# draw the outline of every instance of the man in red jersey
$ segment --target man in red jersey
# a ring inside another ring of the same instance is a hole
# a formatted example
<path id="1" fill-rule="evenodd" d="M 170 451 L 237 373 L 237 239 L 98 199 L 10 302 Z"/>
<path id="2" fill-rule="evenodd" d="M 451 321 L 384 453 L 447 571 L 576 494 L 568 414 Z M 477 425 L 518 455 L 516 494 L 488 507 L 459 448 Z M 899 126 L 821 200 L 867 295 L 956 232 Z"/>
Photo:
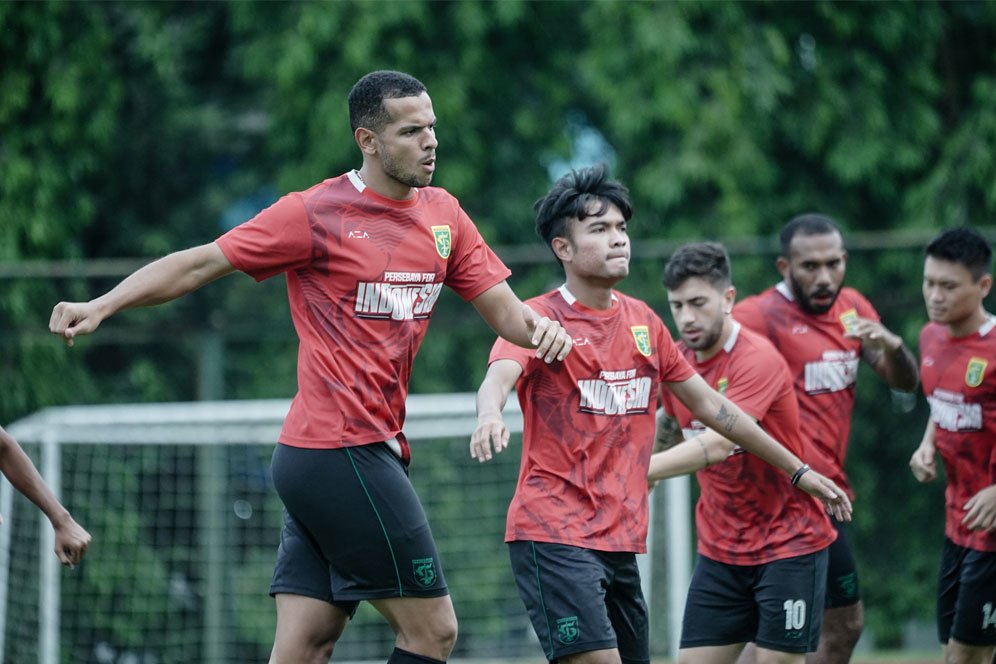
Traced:
<path id="1" fill-rule="evenodd" d="M 746 643 L 756 642 L 758 662 L 803 664 L 805 653 L 817 650 L 826 584 L 827 549 L 837 534 L 817 501 L 802 492 L 787 490 L 785 479 L 776 469 L 703 425 L 681 402 L 665 391 L 662 411 L 677 424 L 662 430 L 682 430 L 684 441 L 651 456 L 648 478 L 651 482 L 696 471 L 701 493 L 695 512 L 699 556 L 689 590 L 684 614 L 679 662 L 697 663 L 735 662 Z M 730 316 L 735 299 L 727 253 L 720 243 L 694 243 L 679 248 L 665 265 L 664 280 L 670 308 L 680 335 L 679 351 L 710 387 L 726 395 L 765 430 L 800 457 L 809 458 L 809 450 L 800 436 L 798 406 L 787 364 L 768 339 L 743 327 Z"/>
<path id="2" fill-rule="evenodd" d="M 564 363 L 551 367 L 499 339 L 492 350 L 489 369 L 478 393 L 478 426 L 470 441 L 470 454 L 483 463 L 508 445 L 509 433 L 500 415 L 511 389 L 516 389 L 525 420 L 520 478 L 507 515 L 506 539 L 519 591 L 547 660 L 577 664 L 646 664 L 649 660 L 648 620 L 635 555 L 644 551 L 648 523 L 647 466 L 652 449 L 656 408 L 661 383 L 703 421 L 781 469 L 785 492 L 794 491 L 787 478 L 794 475 L 799 487 L 823 499 L 841 518 L 849 518 L 850 503 L 842 491 L 761 430 L 749 417 L 695 374 L 681 356 L 659 317 L 644 303 L 612 289 L 629 271 L 630 246 L 626 227 L 633 211 L 625 187 L 608 178 L 603 165 L 567 173 L 536 206 L 536 229 L 565 270 L 566 284 L 528 303 L 569 329 L 574 337 L 573 351 Z"/>
<path id="3" fill-rule="evenodd" d="M 411 367 L 442 286 L 447 285 L 472 304 L 493 329 L 512 342 L 530 347 L 542 363 L 566 357 L 571 339 L 559 325 L 537 315 L 518 300 L 505 281 L 510 271 L 495 257 L 455 198 L 430 184 L 436 165 L 436 117 L 424 84 L 404 73 L 378 70 L 359 79 L 348 96 L 350 122 L 363 159 L 362 167 L 285 197 L 214 242 L 170 255 L 138 270 L 105 295 L 86 303 L 59 303 L 51 314 L 50 329 L 71 344 L 76 336 L 92 332 L 104 318 L 124 309 L 170 301 L 237 269 L 259 280 L 285 273 L 291 313 L 299 339 L 298 387 L 273 456 L 272 477 L 285 507 L 283 530 L 270 593 L 276 597 L 277 625 L 271 664 L 326 662 L 360 600 L 368 600 L 386 619 L 398 636 L 389 663 L 430 664 L 448 659 L 458 626 L 426 517 L 406 475 L 411 453 L 401 429 Z"/>
<path id="4" fill-rule="evenodd" d="M 935 454 L 939 451 L 943 460 L 947 485 L 945 492 L 946 526 L 937 595 L 937 630 L 949 664 L 990 664 L 996 654 L 996 370 L 996 318 L 986 311 L 983 303 L 992 286 L 990 245 L 978 232 L 963 227 L 944 231 L 927 246 L 922 291 L 930 321 L 922 330 L 919 339 L 922 388 L 930 405 L 930 416 L 922 441 L 909 462 L 913 473 L 922 483 L 936 478 Z"/>
<path id="5" fill-rule="evenodd" d="M 800 411 L 802 437 L 813 443 L 809 448 L 812 466 L 853 495 L 844 468 L 859 361 L 863 358 L 894 390 L 913 391 L 918 383 L 915 359 L 900 337 L 883 326 L 873 306 L 858 291 L 843 286 L 847 259 L 840 230 L 829 216 L 807 213 L 791 220 L 781 231 L 781 254 L 775 263 L 784 281 L 758 295 L 746 298 L 734 307 L 733 317 L 744 326 L 768 337 L 784 356 L 793 375 Z M 827 595 L 819 648 L 812 660 L 820 664 L 834 664 L 848 662 L 863 628 L 863 608 L 860 597 L 857 570 L 847 528 L 836 522 L 839 534 L 829 552 Z"/>

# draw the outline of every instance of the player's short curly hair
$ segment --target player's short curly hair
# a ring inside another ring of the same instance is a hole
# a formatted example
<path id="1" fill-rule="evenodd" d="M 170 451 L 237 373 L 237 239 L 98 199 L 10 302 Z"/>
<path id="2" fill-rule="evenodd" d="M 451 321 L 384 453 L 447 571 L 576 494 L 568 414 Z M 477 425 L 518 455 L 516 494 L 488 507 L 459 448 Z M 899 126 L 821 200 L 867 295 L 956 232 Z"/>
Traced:
<path id="1" fill-rule="evenodd" d="M 978 231 L 967 227 L 956 227 L 944 231 L 930 242 L 925 251 L 926 256 L 946 261 L 958 263 L 966 267 L 974 280 L 978 281 L 982 276 L 991 272 L 992 251 L 989 243 Z"/>
<path id="2" fill-rule="evenodd" d="M 781 256 L 788 257 L 792 241 L 796 235 L 810 236 L 819 235 L 826 235 L 835 233 L 843 237 L 839 227 L 834 219 L 828 215 L 813 213 L 799 214 L 784 225 L 780 234 Z"/>
<path id="3" fill-rule="evenodd" d="M 678 248 L 665 265 L 663 276 L 663 285 L 669 290 L 680 288 L 689 278 L 697 277 L 706 280 L 716 289 L 722 291 L 732 284 L 730 262 L 725 246 L 715 242 L 699 242 L 684 245 Z"/>
<path id="4" fill-rule="evenodd" d="M 400 71 L 381 70 L 368 73 L 355 83 L 348 96 L 348 103 L 350 123 L 353 133 L 361 126 L 378 133 L 393 119 L 384 106 L 383 101 L 389 99 L 418 96 L 427 91 L 425 85 L 415 78 Z"/>
<path id="5" fill-rule="evenodd" d="M 534 205 L 537 233 L 552 250 L 552 240 L 556 237 L 567 237 L 569 220 L 582 220 L 590 216 L 599 216 L 605 213 L 609 205 L 615 205 L 627 221 L 631 218 L 633 210 L 627 187 L 609 178 L 607 165 L 597 164 L 590 167 L 572 170 L 557 180 L 547 195 L 536 201 Z"/>

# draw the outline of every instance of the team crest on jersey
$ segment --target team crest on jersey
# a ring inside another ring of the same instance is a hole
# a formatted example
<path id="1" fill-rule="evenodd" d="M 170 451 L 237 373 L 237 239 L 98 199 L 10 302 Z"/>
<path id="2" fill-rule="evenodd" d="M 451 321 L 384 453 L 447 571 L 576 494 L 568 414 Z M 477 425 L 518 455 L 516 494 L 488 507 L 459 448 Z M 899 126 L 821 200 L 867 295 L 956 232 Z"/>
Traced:
<path id="1" fill-rule="evenodd" d="M 845 333 L 854 333 L 858 318 L 857 309 L 851 308 L 840 314 L 839 319 L 844 329 Z"/>
<path id="2" fill-rule="evenodd" d="M 649 335 L 649 330 L 648 326 L 642 325 L 630 326 L 636 344 L 637 350 L 643 355 L 649 357 L 651 354 L 651 347 Z"/>
<path id="3" fill-rule="evenodd" d="M 566 644 L 571 644 L 578 640 L 580 633 L 577 616 L 571 616 L 558 619 L 557 621 L 558 637 L 561 643 Z"/>
<path id="4" fill-rule="evenodd" d="M 725 394 L 728 387 L 729 382 L 728 378 L 724 377 L 718 380 L 716 387 L 716 391 L 721 394 Z"/>
<path id="5" fill-rule="evenodd" d="M 977 357 L 971 357 L 967 366 L 965 377 L 966 384 L 970 387 L 977 387 L 982 384 L 987 366 L 987 360 Z"/>
<path id="6" fill-rule="evenodd" d="M 420 559 L 412 559 L 413 574 L 416 581 L 422 587 L 427 588 L 435 582 L 437 577 L 433 558 L 424 558 Z"/>
<path id="7" fill-rule="evenodd" d="M 430 226 L 434 237 L 436 250 L 439 256 L 444 259 L 448 259 L 451 251 L 451 233 L 449 225 L 442 225 L 438 226 Z"/>

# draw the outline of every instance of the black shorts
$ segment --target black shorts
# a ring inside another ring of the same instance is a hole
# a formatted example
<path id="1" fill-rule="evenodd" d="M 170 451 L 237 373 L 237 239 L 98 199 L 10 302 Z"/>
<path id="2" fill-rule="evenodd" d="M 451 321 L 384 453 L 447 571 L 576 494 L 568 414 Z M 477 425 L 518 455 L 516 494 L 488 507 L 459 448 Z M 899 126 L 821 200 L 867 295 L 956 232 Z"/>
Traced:
<path id="1" fill-rule="evenodd" d="M 270 594 L 286 593 L 306 596 L 330 602 L 352 613 L 360 600 L 400 597 L 440 597 L 448 594 L 437 550 L 424 512 L 402 462 L 384 442 L 340 449 L 306 449 L 277 444 L 271 466 L 275 488 L 284 504 L 284 520 Z"/>
<path id="2" fill-rule="evenodd" d="M 826 608 L 840 608 L 854 605 L 861 601 L 857 569 L 853 548 L 846 525 L 831 517 L 830 521 L 837 530 L 837 538 L 829 547 L 828 571 L 826 589 Z"/>
<path id="3" fill-rule="evenodd" d="M 681 649 L 711 646 L 723 646 L 754 641 L 760 647 L 780 652 L 795 653 L 815 652 L 818 644 L 825 600 L 824 596 L 828 553 L 825 549 L 814 553 L 754 566 L 729 565 L 700 556 L 694 570 L 686 602 L 680 645 Z"/>
<path id="4" fill-rule="evenodd" d="M 945 538 L 940 567 L 937 602 L 938 637 L 944 645 L 951 638 L 970 646 L 987 646 L 996 645 L 996 552 L 983 552 L 962 547 Z"/>
<path id="5" fill-rule="evenodd" d="M 552 662 L 568 655 L 597 650 L 617 648 L 624 664 L 649 664 L 649 623 L 635 553 L 604 552 L 554 543 L 517 541 L 508 543 L 511 565 L 519 591 L 547 659 Z"/>

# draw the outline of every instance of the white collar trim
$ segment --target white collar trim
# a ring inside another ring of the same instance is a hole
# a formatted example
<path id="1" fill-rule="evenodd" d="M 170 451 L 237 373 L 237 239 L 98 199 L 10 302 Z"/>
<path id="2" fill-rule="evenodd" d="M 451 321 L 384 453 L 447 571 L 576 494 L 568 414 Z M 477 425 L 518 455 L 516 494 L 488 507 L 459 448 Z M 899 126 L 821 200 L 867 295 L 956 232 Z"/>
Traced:
<path id="1" fill-rule="evenodd" d="M 357 170 L 353 169 L 347 173 L 348 178 L 357 190 L 357 191 L 361 193 L 365 190 L 366 186 L 359 174 Z"/>
<path id="2" fill-rule="evenodd" d="M 775 287 L 778 292 L 789 301 L 794 301 L 794 295 L 791 290 L 788 284 L 784 281 L 779 282 Z"/>
<path id="3" fill-rule="evenodd" d="M 569 305 L 573 305 L 578 299 L 571 293 L 567 287 L 566 282 L 558 288 L 558 291 L 564 299 Z M 618 301 L 618 299 L 613 291 L 611 297 L 612 301 Z"/>
<path id="4" fill-rule="evenodd" d="M 741 326 L 737 321 L 733 320 L 733 325 L 731 333 L 723 347 L 723 350 L 727 353 L 731 353 L 738 338 Z"/>

